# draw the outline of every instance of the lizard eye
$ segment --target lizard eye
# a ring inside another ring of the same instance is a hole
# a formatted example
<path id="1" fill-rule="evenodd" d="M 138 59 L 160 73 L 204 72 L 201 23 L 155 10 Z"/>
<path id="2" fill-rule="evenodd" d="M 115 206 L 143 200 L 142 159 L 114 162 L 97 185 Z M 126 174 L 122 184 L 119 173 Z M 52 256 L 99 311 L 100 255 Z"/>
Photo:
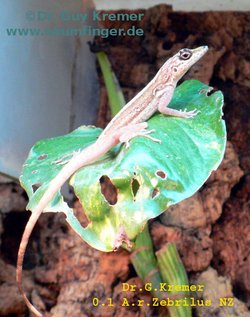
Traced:
<path id="1" fill-rule="evenodd" d="M 182 60 L 186 60 L 191 59 L 189 58 L 193 55 L 192 54 L 191 50 L 187 49 L 184 49 L 180 51 L 180 59 Z"/>

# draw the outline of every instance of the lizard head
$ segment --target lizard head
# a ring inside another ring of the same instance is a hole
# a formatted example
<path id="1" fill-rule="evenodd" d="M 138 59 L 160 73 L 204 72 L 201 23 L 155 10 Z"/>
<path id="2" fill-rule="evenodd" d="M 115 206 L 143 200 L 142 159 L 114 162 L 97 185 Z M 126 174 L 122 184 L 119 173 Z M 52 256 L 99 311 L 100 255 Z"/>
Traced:
<path id="1" fill-rule="evenodd" d="M 207 52 L 208 48 L 207 46 L 201 46 L 195 49 L 190 49 L 186 48 L 182 49 L 165 63 L 162 68 L 162 75 L 168 77 L 166 81 L 174 83 L 177 83 L 178 81 L 191 67 L 193 65 Z"/>

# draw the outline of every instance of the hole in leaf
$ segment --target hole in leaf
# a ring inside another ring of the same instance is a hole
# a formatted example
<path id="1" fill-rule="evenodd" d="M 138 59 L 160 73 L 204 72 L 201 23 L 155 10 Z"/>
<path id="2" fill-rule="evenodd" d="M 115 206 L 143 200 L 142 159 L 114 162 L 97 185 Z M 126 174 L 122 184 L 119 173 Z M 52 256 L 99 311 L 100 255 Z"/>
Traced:
<path id="1" fill-rule="evenodd" d="M 152 198 L 153 199 L 160 194 L 160 190 L 158 188 L 154 188 L 154 189 L 151 196 Z"/>
<path id="2" fill-rule="evenodd" d="M 200 93 L 201 94 L 205 94 L 207 96 L 213 95 L 211 94 L 215 92 L 215 89 L 212 87 L 208 87 L 208 88 L 200 90 L 199 94 Z"/>
<path id="3" fill-rule="evenodd" d="M 209 89 L 206 94 L 208 96 L 213 95 L 211 94 L 215 92 L 215 90 L 213 87 L 209 87 Z"/>
<path id="4" fill-rule="evenodd" d="M 86 212 L 84 208 L 79 200 L 76 196 L 74 192 L 72 190 L 73 197 L 74 195 L 73 199 L 74 203 L 69 207 L 74 207 L 73 212 L 75 216 L 78 220 L 83 228 L 87 228 L 90 223 L 91 225 L 91 221 L 86 213 Z"/>
<path id="5" fill-rule="evenodd" d="M 133 178 L 131 183 L 131 187 L 134 198 L 135 198 L 140 187 L 140 185 L 138 181 L 136 180 L 138 179 Z"/>
<path id="6" fill-rule="evenodd" d="M 32 184 L 33 193 L 35 193 L 40 186 L 43 184 L 39 183 L 34 183 L 36 184 Z"/>
<path id="7" fill-rule="evenodd" d="M 166 179 L 167 176 L 165 172 L 161 170 L 158 170 L 156 173 L 156 175 L 163 179 Z"/>
<path id="8" fill-rule="evenodd" d="M 112 182 L 108 176 L 105 175 L 100 178 L 101 192 L 104 197 L 110 205 L 115 205 L 117 202 L 117 189 Z"/>
<path id="9" fill-rule="evenodd" d="M 43 154 L 39 156 L 38 159 L 39 160 L 43 160 L 47 158 L 49 156 L 47 154 Z"/>

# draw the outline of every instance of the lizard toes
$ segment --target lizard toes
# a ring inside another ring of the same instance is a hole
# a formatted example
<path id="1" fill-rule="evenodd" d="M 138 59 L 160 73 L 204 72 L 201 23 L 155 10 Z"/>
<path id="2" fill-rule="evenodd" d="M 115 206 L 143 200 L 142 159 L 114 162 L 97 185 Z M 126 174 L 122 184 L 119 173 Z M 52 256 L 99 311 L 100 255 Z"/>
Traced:
<path id="1" fill-rule="evenodd" d="M 200 111 L 199 111 L 196 109 L 194 109 L 194 110 L 186 112 L 186 114 L 188 118 L 192 118 L 196 116 Z"/>

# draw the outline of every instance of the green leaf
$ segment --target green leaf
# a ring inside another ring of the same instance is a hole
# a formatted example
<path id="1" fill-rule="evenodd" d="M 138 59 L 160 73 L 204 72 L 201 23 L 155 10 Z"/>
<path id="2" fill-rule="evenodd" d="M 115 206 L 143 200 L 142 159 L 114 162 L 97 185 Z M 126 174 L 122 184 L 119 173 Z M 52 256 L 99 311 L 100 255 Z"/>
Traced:
<path id="1" fill-rule="evenodd" d="M 32 210 L 38 202 L 46 190 L 49 184 L 67 162 L 77 151 L 81 150 L 94 142 L 98 137 L 102 130 L 92 126 L 88 126 L 86 127 L 81 127 L 66 135 L 43 140 L 39 141 L 33 146 L 23 167 L 22 174 L 20 177 L 20 183 L 27 193 L 29 198 L 29 202 L 27 209 Z M 69 210 L 67 204 L 64 203 L 61 195 L 58 191 L 57 195 L 45 210 L 46 211 L 62 211 Z"/>
<path id="2" fill-rule="evenodd" d="M 81 168 L 71 179 L 71 184 L 84 207 L 85 212 L 90 222 L 86 228 L 82 228 L 77 220 L 70 211 L 66 211 L 68 221 L 73 228 L 84 240 L 97 249 L 104 251 L 112 251 L 124 230 L 129 239 L 133 240 L 142 230 L 148 220 L 157 216 L 166 210 L 170 205 L 175 204 L 192 195 L 199 189 L 209 176 L 212 170 L 216 169 L 222 160 L 225 148 L 226 136 L 225 124 L 221 117 L 222 113 L 223 97 L 222 93 L 218 91 L 208 96 L 209 86 L 193 80 L 185 82 L 176 89 L 170 108 L 192 110 L 196 108 L 200 112 L 195 118 L 189 119 L 170 117 L 158 114 L 148 120 L 149 130 L 153 129 L 151 136 L 161 140 L 161 144 L 144 137 L 137 137 L 131 140 L 129 148 L 118 146 L 110 151 L 106 156 L 94 164 Z M 73 150 L 81 149 L 93 142 L 100 133 L 100 129 L 88 128 L 80 128 L 66 136 L 38 142 L 31 152 L 23 171 L 22 180 L 31 200 L 29 207 L 34 205 L 40 197 L 40 191 L 44 191 L 50 181 L 60 169 L 60 165 L 51 164 Z M 117 193 L 117 200 L 109 203 L 102 192 L 101 180 L 105 177 L 112 183 Z M 59 211 L 62 204 L 58 193 L 57 201 L 53 201 L 51 206 Z M 44 183 L 33 195 L 32 188 L 33 183 Z M 43 153 L 49 155 L 46 159 L 38 161 L 38 157 Z M 32 170 L 37 172 L 32 174 Z"/>

